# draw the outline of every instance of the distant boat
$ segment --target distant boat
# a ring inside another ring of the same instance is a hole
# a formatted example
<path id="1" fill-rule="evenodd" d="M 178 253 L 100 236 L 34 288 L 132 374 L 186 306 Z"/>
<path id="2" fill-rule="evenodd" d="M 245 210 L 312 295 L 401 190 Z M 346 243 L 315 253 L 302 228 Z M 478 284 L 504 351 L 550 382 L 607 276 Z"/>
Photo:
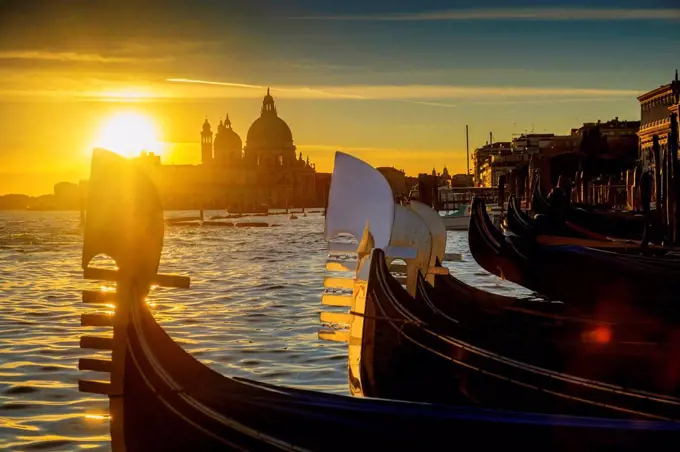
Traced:
<path id="1" fill-rule="evenodd" d="M 470 206 L 461 206 L 449 214 L 441 216 L 446 229 L 446 230 L 461 231 L 468 230 L 469 226 L 470 216 Z"/>
<path id="2" fill-rule="evenodd" d="M 290 220 L 298 219 L 298 217 L 293 213 L 291 213 L 289 217 Z"/>
<path id="3" fill-rule="evenodd" d="M 447 231 L 466 231 L 469 229 L 470 215 L 470 205 L 462 205 L 451 213 L 442 216 L 443 222 Z M 487 206 L 487 212 L 492 219 L 493 223 L 497 225 L 500 218 L 500 207 L 496 204 L 491 204 Z"/>

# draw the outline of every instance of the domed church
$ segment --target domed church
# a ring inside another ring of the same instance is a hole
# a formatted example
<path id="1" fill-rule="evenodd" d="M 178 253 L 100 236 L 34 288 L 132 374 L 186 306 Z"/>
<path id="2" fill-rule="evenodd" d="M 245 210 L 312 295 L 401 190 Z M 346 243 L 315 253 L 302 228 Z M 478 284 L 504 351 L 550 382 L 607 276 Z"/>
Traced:
<path id="1" fill-rule="evenodd" d="M 248 131 L 245 152 L 245 157 L 247 161 L 266 166 L 291 166 L 296 164 L 295 147 L 291 130 L 283 119 L 278 116 L 274 100 L 268 89 L 263 101 L 260 117 L 254 121 Z"/>
<path id="2" fill-rule="evenodd" d="M 311 207 L 318 203 L 315 188 L 316 168 L 300 152 L 297 156 L 292 133 L 286 122 L 279 116 L 274 99 L 268 90 L 263 99 L 259 118 L 254 121 L 247 132 L 245 147 L 240 136 L 233 128 L 228 114 L 220 122 L 214 135 L 208 119 L 204 121 L 201 131 L 201 165 L 161 165 L 158 156 L 144 154 L 139 158 L 150 167 L 160 187 L 164 203 L 169 208 L 187 208 L 228 209 L 232 211 L 256 211 L 264 208 Z"/>

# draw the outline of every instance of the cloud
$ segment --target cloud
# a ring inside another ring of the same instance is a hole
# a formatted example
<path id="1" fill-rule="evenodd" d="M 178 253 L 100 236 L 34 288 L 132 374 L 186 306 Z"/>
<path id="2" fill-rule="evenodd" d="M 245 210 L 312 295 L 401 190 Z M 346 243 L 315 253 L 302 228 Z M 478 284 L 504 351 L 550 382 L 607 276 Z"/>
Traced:
<path id="1" fill-rule="evenodd" d="M 425 105 L 447 107 L 455 107 L 455 105 L 440 101 L 444 99 L 510 98 L 549 97 L 602 97 L 606 98 L 625 97 L 635 97 L 641 93 L 637 90 L 556 87 L 471 86 L 455 85 L 345 85 L 343 86 L 274 86 L 270 87 L 283 97 L 295 98 L 381 100 L 394 100 L 407 101 Z M 250 94 L 260 96 L 265 86 L 237 83 L 175 78 L 170 78 L 167 82 L 216 86 L 221 87 L 259 90 Z"/>
<path id="2" fill-rule="evenodd" d="M 302 86 L 300 87 L 292 87 L 278 86 L 273 88 L 280 92 L 293 95 L 285 97 L 318 98 L 340 98 L 363 99 L 364 97 L 357 95 L 327 92 L 322 89 L 311 88 Z M 173 83 L 182 83 L 204 85 L 220 86 L 230 88 L 243 88 L 257 90 L 257 96 L 261 95 L 262 90 L 273 87 L 269 86 L 239 83 L 201 80 L 181 78 L 169 78 L 165 81 Z"/>
<path id="3" fill-rule="evenodd" d="M 258 89 L 262 90 L 265 86 L 248 84 L 228 82 L 211 81 L 203 80 L 180 78 L 167 78 L 166 81 L 176 83 L 184 83 L 204 85 L 224 86 L 231 87 L 245 88 Z"/>
<path id="4" fill-rule="evenodd" d="M 37 50 L 27 50 L 13 51 L 0 51 L 0 60 L 17 60 L 50 61 L 81 62 L 108 63 L 133 63 L 141 61 L 152 62 L 156 62 L 172 60 L 172 57 L 164 57 L 146 58 L 126 56 L 105 56 L 94 53 L 65 52 Z"/>
<path id="5" fill-rule="evenodd" d="M 368 15 L 323 15 L 291 17 L 290 19 L 303 20 L 336 20 L 359 21 L 445 21 L 498 20 L 540 20 L 547 21 L 580 20 L 618 21 L 627 20 L 649 20 L 676 21 L 680 20 L 680 9 L 676 8 L 656 9 L 628 9 L 614 8 L 610 9 L 586 8 L 515 8 L 511 9 L 465 9 L 434 11 L 428 11 L 412 13 L 395 13 Z"/>
<path id="6" fill-rule="evenodd" d="M 192 99 L 261 99 L 269 86 L 263 85 L 226 81 L 184 78 L 159 78 L 153 74 L 123 75 L 113 76 L 109 73 L 83 73 L 75 74 L 44 71 L 0 71 L 0 97 L 17 97 L 39 99 L 62 99 L 67 98 L 88 100 L 137 101 L 168 101 Z M 397 102 L 436 108 L 457 108 L 462 104 L 477 104 L 580 102 L 603 100 L 635 99 L 644 90 L 559 87 L 477 86 L 455 85 L 332 85 L 316 86 L 294 85 L 271 85 L 272 93 L 276 98 L 308 100 L 353 100 Z"/>

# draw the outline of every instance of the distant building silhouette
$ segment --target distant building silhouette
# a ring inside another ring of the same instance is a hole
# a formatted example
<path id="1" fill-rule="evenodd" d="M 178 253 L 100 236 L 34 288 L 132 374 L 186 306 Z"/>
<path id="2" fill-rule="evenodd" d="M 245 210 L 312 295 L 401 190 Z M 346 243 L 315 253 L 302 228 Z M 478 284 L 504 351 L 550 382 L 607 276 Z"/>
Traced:
<path id="1" fill-rule="evenodd" d="M 258 210 L 267 206 L 271 208 L 321 206 L 324 201 L 315 189 L 316 169 L 300 152 L 297 156 L 291 130 L 283 119 L 279 117 L 274 99 L 268 89 L 262 103 L 260 117 L 253 122 L 248 131 L 245 146 L 237 133 L 233 130 L 229 115 L 220 121 L 215 135 L 206 117 L 200 133 L 201 143 L 201 165 L 162 165 L 159 156 L 149 153 L 142 153 L 136 160 L 145 167 L 160 189 L 165 208 L 176 209 L 212 208 L 217 209 L 227 208 L 232 211 L 249 211 Z"/>
<path id="2" fill-rule="evenodd" d="M 404 171 L 391 167 L 378 167 L 377 169 L 385 178 L 388 182 L 395 198 L 402 197 L 407 197 L 412 186 L 408 184 L 408 181 Z"/>
<path id="3" fill-rule="evenodd" d="M 584 170 L 594 174 L 617 174 L 626 169 L 633 167 L 637 158 L 637 133 L 640 127 L 640 121 L 619 120 L 617 116 L 615 119 L 605 122 L 600 121 L 587 123 L 578 128 L 572 128 L 569 135 L 556 135 L 552 133 L 534 133 L 522 134 L 513 138 L 511 142 L 503 142 L 487 143 L 474 151 L 474 171 L 475 185 L 479 187 L 490 187 L 497 186 L 502 175 L 509 175 L 512 171 L 526 173 L 532 159 L 535 164 L 541 163 L 544 174 L 542 183 L 555 184 L 560 175 L 573 176 L 576 171 Z"/>

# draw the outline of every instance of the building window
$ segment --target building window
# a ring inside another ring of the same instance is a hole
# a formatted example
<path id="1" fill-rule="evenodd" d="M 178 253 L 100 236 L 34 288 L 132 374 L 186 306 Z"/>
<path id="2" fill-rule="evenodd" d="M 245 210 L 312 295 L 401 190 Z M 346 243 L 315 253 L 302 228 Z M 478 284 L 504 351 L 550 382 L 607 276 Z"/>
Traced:
<path id="1" fill-rule="evenodd" d="M 279 166 L 283 166 L 283 157 L 284 156 L 280 155 L 278 157 L 278 164 Z"/>

